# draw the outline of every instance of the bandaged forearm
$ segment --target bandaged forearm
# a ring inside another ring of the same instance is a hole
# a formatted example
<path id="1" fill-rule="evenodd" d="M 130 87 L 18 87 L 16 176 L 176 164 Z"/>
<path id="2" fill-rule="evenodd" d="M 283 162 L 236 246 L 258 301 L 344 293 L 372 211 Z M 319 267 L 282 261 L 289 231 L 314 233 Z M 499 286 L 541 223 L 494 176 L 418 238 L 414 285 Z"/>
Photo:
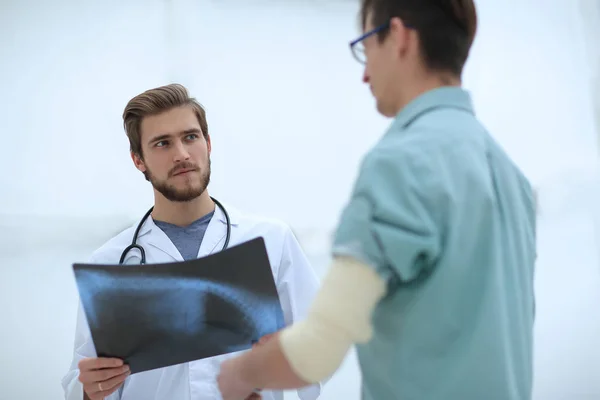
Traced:
<path id="1" fill-rule="evenodd" d="M 385 293 L 385 283 L 371 267 L 349 258 L 336 258 L 327 275 L 305 320 L 297 323 L 281 332 L 280 341 L 283 352 L 295 373 L 306 382 L 314 383 L 329 377 L 339 367 L 352 344 L 368 342 L 372 335 L 371 315 L 377 303 Z"/>

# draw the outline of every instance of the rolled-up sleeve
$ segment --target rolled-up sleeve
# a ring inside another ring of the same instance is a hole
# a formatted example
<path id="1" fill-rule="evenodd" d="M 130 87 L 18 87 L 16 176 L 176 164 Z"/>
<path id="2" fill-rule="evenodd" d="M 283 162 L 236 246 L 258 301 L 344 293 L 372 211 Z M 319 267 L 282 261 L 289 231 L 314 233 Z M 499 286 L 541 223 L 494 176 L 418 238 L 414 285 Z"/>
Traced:
<path id="1" fill-rule="evenodd" d="M 369 153 L 364 159 L 350 199 L 342 212 L 333 241 L 333 256 L 350 256 L 373 267 L 386 281 L 393 277 L 405 282 L 413 280 L 425 270 L 433 266 L 440 252 L 442 233 L 440 227 L 440 215 L 443 211 L 443 185 L 439 180 L 440 173 L 434 174 L 430 164 L 415 153 L 402 153 L 380 150 Z"/>

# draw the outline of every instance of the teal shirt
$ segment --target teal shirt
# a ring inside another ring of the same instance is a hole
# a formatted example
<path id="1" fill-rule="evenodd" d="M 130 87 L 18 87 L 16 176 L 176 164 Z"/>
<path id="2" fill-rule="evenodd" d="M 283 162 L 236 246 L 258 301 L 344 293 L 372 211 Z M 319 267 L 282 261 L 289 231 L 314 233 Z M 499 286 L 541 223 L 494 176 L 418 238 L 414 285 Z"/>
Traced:
<path id="1" fill-rule="evenodd" d="M 373 316 L 374 336 L 368 343 L 356 346 L 363 379 L 362 398 L 366 400 L 522 400 L 531 399 L 534 307 L 535 217 L 534 195 L 529 182 L 476 118 L 468 92 L 456 87 L 444 87 L 425 93 L 406 106 L 397 116 L 386 133 L 364 158 L 350 199 L 341 216 L 334 240 L 333 255 L 350 255 L 372 266 L 387 281 L 388 293 L 378 304 Z"/>

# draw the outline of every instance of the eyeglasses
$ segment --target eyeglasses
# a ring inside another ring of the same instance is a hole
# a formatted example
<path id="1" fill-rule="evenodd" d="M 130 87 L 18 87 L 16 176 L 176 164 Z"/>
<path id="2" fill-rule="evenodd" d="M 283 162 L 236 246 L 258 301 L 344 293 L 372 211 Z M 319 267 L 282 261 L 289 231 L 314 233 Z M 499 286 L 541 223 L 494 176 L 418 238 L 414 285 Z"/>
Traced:
<path id="1" fill-rule="evenodd" d="M 386 21 L 386 23 L 367 32 L 362 35 L 358 38 L 350 42 L 349 44 L 352 54 L 357 61 L 363 64 L 367 63 L 366 62 L 366 58 L 365 54 L 363 41 L 369 37 L 382 31 L 389 28 L 390 23 Z"/>

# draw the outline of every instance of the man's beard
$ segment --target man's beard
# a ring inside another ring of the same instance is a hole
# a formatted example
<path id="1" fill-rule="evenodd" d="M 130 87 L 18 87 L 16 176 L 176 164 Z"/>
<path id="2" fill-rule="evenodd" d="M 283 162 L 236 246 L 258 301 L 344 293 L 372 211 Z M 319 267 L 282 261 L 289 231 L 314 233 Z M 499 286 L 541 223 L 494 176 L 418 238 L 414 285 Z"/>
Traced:
<path id="1" fill-rule="evenodd" d="M 207 165 L 207 169 L 205 171 L 190 163 L 182 164 L 175 169 L 171 170 L 168 177 L 171 177 L 179 170 L 184 168 L 189 169 L 193 168 L 200 173 L 199 179 L 200 183 L 198 186 L 190 185 L 184 189 L 180 189 L 164 181 L 157 180 L 147 168 L 145 173 L 146 179 L 150 181 L 153 187 L 164 196 L 167 200 L 175 202 L 188 202 L 194 200 L 204 193 L 210 181 L 211 169 L 211 162 L 209 158 Z M 197 181 L 195 180 L 190 183 L 197 183 Z"/>

